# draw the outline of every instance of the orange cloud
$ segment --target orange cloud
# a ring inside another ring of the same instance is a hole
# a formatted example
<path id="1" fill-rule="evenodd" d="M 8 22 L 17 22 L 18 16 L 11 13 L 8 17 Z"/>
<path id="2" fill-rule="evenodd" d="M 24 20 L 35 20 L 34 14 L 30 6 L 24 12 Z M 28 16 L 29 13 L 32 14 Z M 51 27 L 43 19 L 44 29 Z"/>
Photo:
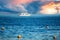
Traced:
<path id="1" fill-rule="evenodd" d="M 33 2 L 35 0 L 13 0 L 12 3 L 13 4 L 23 4 Z"/>
<path id="2" fill-rule="evenodd" d="M 39 12 L 43 13 L 48 14 L 53 14 L 57 12 L 59 9 L 59 14 L 60 12 L 60 2 L 50 2 L 46 4 L 41 7 L 42 10 Z"/>
<path id="3" fill-rule="evenodd" d="M 53 1 L 55 0 L 39 0 L 42 2 Z"/>
<path id="4" fill-rule="evenodd" d="M 15 4 L 23 4 L 30 3 L 34 1 L 38 1 L 43 2 L 49 1 L 47 0 L 12 0 L 12 2 L 10 3 Z M 55 0 L 48 0 L 50 1 L 54 1 Z"/>

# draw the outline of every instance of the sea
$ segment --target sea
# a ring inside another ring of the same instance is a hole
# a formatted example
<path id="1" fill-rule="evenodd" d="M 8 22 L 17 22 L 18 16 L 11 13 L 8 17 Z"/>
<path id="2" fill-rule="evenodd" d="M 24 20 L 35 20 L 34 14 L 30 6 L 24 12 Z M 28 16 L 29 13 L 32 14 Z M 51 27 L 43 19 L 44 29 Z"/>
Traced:
<path id="1" fill-rule="evenodd" d="M 60 40 L 60 16 L 46 16 L 40 17 L 42 16 L 38 17 L 32 17 L 34 16 L 30 17 L 14 17 L 4 16 L 0 16 L 0 40 Z M 22 38 L 18 38 L 19 34 L 21 37 Z M 1 29 L 4 28 L 4 30 Z"/>

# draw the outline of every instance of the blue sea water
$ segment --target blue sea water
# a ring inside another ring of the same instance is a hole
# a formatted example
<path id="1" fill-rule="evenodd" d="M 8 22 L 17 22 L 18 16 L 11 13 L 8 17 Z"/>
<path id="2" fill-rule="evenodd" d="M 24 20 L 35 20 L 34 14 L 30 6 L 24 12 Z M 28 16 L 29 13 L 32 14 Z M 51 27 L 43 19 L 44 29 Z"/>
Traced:
<path id="1" fill-rule="evenodd" d="M 4 17 L 0 16 L 0 40 L 18 40 L 17 36 L 20 35 L 23 37 L 19 40 L 54 40 L 53 37 L 55 34 L 56 36 L 56 40 L 60 40 L 60 16 L 51 16 L 47 17 L 49 16 L 43 17 Z M 5 29 L 3 32 L 1 29 L 3 26 Z M 48 25 L 48 29 L 46 29 L 46 25 Z"/>

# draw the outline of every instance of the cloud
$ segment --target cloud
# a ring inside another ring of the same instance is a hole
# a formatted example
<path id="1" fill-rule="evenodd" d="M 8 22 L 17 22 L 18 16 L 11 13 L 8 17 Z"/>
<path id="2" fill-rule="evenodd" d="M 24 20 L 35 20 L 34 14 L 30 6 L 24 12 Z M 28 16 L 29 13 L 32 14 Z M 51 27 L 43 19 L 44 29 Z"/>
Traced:
<path id="1" fill-rule="evenodd" d="M 2 6 L 4 7 L 0 6 L 1 11 L 0 9 L 0 12 L 4 12 L 1 14 L 11 14 L 18 13 L 20 17 L 21 16 L 30 16 L 32 15 L 28 13 L 23 4 L 22 6 L 21 4 L 19 5 L 20 4 L 15 5 L 11 4 L 7 4 L 7 5 Z"/>
<path id="2" fill-rule="evenodd" d="M 14 13 L 18 13 L 18 12 L 10 9 L 4 6 L 0 6 L 0 12 L 7 12 Z"/>
<path id="3" fill-rule="evenodd" d="M 41 10 L 39 10 L 40 13 L 45 14 L 55 14 L 60 13 L 60 2 L 56 1 L 57 2 L 51 2 L 47 3 L 39 8 L 41 8 Z"/>
<path id="4" fill-rule="evenodd" d="M 4 11 L 9 12 L 15 12 L 13 13 L 17 12 L 15 13 L 27 12 L 27 11 L 24 6 L 25 5 L 18 5 L 20 4 L 15 5 L 11 4 L 7 4 L 3 6 L 0 6 L 0 13 L 1 11 L 6 12 Z"/>
<path id="5" fill-rule="evenodd" d="M 53 0 L 40 0 L 40 2 L 44 2 L 51 1 L 55 1 Z"/>
<path id="6" fill-rule="evenodd" d="M 39 10 L 39 6 L 41 6 L 41 3 L 38 1 L 34 1 L 36 2 L 33 2 L 28 5 L 27 5 L 26 9 L 27 9 L 29 13 L 34 14 Z"/>
<path id="7" fill-rule="evenodd" d="M 13 1 L 10 3 L 14 4 L 26 4 L 36 1 L 44 2 L 51 1 L 60 1 L 58 0 L 12 0 Z"/>
<path id="8" fill-rule="evenodd" d="M 44 2 L 53 1 L 60 1 L 60 0 L 40 0 L 40 2 Z"/>
<path id="9" fill-rule="evenodd" d="M 34 1 L 37 1 L 35 0 L 12 0 L 12 2 L 10 3 L 15 4 L 25 4 L 30 3 Z"/>
<path id="10" fill-rule="evenodd" d="M 8 4 L 12 2 L 12 0 L 0 0 L 0 5 L 4 5 Z"/>
<path id="11" fill-rule="evenodd" d="M 40 4 L 41 2 L 45 2 L 46 0 L 0 0 L 0 13 L 2 11 L 2 12 L 12 12 L 12 13 L 24 13 L 24 12 L 27 12 L 28 13 L 29 12 L 29 13 L 36 13 L 36 11 L 38 11 L 39 10 L 39 6 L 42 5 Z M 55 2 L 56 0 L 54 0 Z M 27 8 L 25 6 L 27 6 Z M 37 1 L 39 1 L 37 2 Z M 39 3 L 38 3 L 39 2 Z"/>
<path id="12" fill-rule="evenodd" d="M 20 4 L 20 2 L 22 3 L 25 3 L 28 2 L 28 0 L 17 0 L 17 1 L 16 0 L 0 0 L 0 13 L 2 10 L 4 12 L 6 11 L 6 12 L 17 12 L 18 13 L 18 12 L 27 12 L 27 10 L 25 9 L 24 5 Z M 15 2 L 15 1 L 17 2 L 17 4 L 12 4 L 12 2 Z M 19 2 L 19 1 L 21 1 Z M 32 0 L 31 0 L 32 1 Z M 29 2 L 30 2 L 30 1 Z"/>

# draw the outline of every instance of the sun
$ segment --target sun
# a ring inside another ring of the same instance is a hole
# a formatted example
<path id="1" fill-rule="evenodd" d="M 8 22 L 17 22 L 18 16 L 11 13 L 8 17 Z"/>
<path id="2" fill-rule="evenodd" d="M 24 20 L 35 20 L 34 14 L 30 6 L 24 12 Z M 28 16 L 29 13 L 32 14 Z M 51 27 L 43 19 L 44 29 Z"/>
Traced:
<path id="1" fill-rule="evenodd" d="M 52 8 L 48 9 L 50 8 L 43 10 L 40 12 L 43 14 L 56 14 L 58 12 L 54 9 Z"/>
<path id="2" fill-rule="evenodd" d="M 41 7 L 41 9 L 40 13 L 45 14 L 55 14 L 60 13 L 60 3 L 58 3 L 56 4 L 55 2 L 51 2 L 47 4 L 46 4 Z"/>

